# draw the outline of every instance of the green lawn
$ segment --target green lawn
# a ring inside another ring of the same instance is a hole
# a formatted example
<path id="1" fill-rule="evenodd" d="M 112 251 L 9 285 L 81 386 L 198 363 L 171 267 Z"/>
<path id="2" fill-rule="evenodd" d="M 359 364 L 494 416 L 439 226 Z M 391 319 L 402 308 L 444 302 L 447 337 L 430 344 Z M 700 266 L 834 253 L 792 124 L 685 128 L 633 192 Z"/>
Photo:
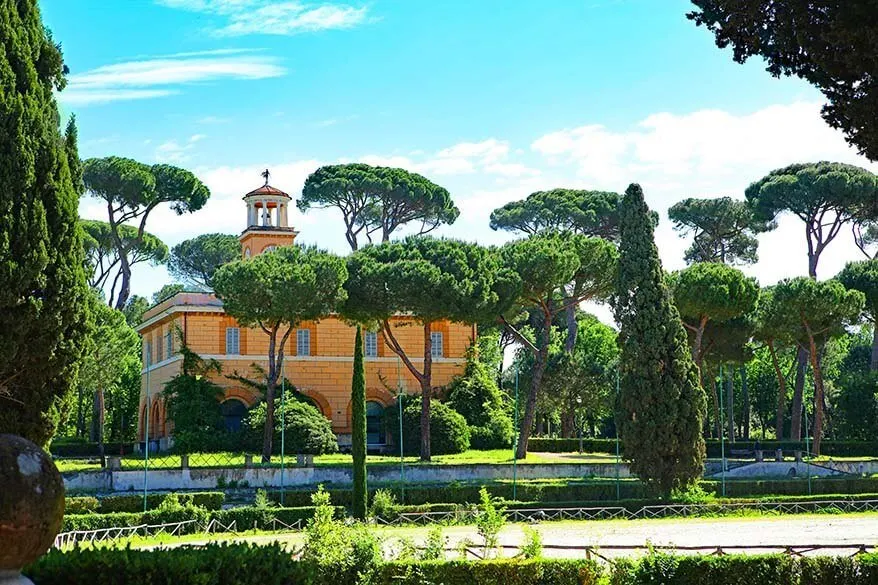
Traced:
<path id="1" fill-rule="evenodd" d="M 417 456 L 405 457 L 405 465 L 441 465 L 460 464 L 464 465 L 487 464 L 512 464 L 512 449 L 482 451 L 472 450 L 460 454 L 448 455 L 435 455 L 429 463 L 421 462 Z M 616 457 L 601 453 L 580 454 L 574 453 L 528 453 L 527 458 L 518 464 L 563 463 L 613 463 Z M 199 453 L 189 455 L 189 466 L 202 468 L 219 467 L 244 467 L 244 455 L 237 453 Z M 100 470 L 99 459 L 56 459 L 56 464 L 61 472 L 78 472 Z M 149 469 L 170 469 L 181 468 L 181 459 L 179 455 L 158 454 L 149 456 Z M 314 457 L 314 466 L 350 466 L 353 462 L 350 454 L 334 454 Z M 368 465 L 399 465 L 399 456 L 388 455 L 369 455 L 367 461 Z M 122 467 L 127 470 L 144 468 L 145 463 L 142 455 L 127 455 L 122 458 Z M 296 462 L 295 454 L 285 457 L 285 466 L 295 466 Z M 280 456 L 275 456 L 269 466 L 280 467 Z M 259 456 L 254 456 L 254 465 L 262 466 Z"/>

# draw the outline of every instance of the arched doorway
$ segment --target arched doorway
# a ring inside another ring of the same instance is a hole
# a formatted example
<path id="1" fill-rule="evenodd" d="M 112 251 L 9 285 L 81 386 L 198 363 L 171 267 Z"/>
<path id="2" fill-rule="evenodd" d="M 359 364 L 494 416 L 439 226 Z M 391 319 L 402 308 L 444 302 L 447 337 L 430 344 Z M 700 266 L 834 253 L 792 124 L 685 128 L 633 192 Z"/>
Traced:
<path id="1" fill-rule="evenodd" d="M 243 419 L 247 412 L 247 407 L 242 401 L 235 398 L 230 398 L 221 403 L 220 408 L 224 423 L 225 431 L 231 433 L 239 432 L 242 428 L 243 423 Z"/>
<path id="2" fill-rule="evenodd" d="M 384 405 L 374 401 L 370 401 L 366 403 L 367 446 L 386 444 L 386 432 L 384 426 Z"/>

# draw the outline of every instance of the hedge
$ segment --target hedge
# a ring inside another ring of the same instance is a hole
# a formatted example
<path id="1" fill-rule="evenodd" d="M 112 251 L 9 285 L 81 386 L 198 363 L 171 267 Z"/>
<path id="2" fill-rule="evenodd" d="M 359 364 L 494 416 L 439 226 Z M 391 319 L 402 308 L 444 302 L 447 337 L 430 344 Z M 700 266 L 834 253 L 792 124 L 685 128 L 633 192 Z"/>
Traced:
<path id="1" fill-rule="evenodd" d="M 98 443 L 61 443 L 53 442 L 50 446 L 49 451 L 52 456 L 56 457 L 79 458 L 100 456 L 100 447 Z M 105 456 L 113 456 L 122 453 L 128 455 L 134 453 L 134 443 L 127 443 L 112 442 L 108 443 L 104 443 L 104 452 Z"/>
<path id="2" fill-rule="evenodd" d="M 143 494 L 124 494 L 103 497 L 99 499 L 100 505 L 97 511 L 101 513 L 128 512 L 143 512 Z M 182 505 L 190 504 L 210 510 L 220 510 L 225 500 L 225 492 L 181 492 L 175 494 Z M 161 504 L 170 494 L 164 493 L 154 493 L 147 496 L 147 510 L 158 508 Z"/>
<path id="3" fill-rule="evenodd" d="M 594 585 L 610 583 L 617 585 L 864 585 L 878 583 L 878 555 L 862 555 L 855 557 L 794 557 L 782 555 L 676 556 L 653 554 L 639 560 L 621 559 L 611 568 L 604 569 L 593 561 L 560 559 L 469 561 L 432 561 L 386 562 L 367 568 L 369 585 L 421 585 L 426 582 L 453 585 Z M 114 585 L 118 583 L 149 583 L 153 585 L 180 585 L 186 583 L 205 585 L 342 585 L 319 579 L 307 563 L 297 561 L 279 545 L 221 544 L 212 543 L 202 547 L 141 550 L 112 548 L 53 551 L 25 569 L 24 574 L 40 585 Z"/>
<path id="4" fill-rule="evenodd" d="M 878 457 L 878 441 L 849 441 L 823 440 L 821 444 L 821 455 L 840 457 Z M 806 441 L 739 441 L 734 443 L 724 442 L 727 457 L 731 450 L 754 451 L 758 446 L 765 454 L 766 459 L 770 459 L 776 449 L 781 448 L 786 453 L 797 451 L 806 451 Z M 529 438 L 528 451 L 533 452 L 565 453 L 578 451 L 580 443 L 578 438 L 537 438 Z M 582 441 L 584 453 L 602 453 L 616 455 L 616 440 L 611 438 L 596 439 L 588 438 Z M 722 452 L 723 444 L 716 440 L 707 440 L 707 456 L 718 459 Z"/>
<path id="5" fill-rule="evenodd" d="M 100 504 L 97 498 L 90 496 L 80 496 L 76 497 L 65 497 L 65 515 L 94 513 L 98 512 L 99 506 Z"/>
<path id="6" fill-rule="evenodd" d="M 177 510 L 152 510 L 145 512 L 125 512 L 65 515 L 62 527 L 63 532 L 78 530 L 95 530 L 107 528 L 136 526 L 144 524 L 156 525 L 195 520 L 197 525 L 186 526 L 183 530 L 187 533 L 195 532 L 202 529 L 203 525 L 214 519 L 226 526 L 235 521 L 237 530 L 247 530 L 255 528 L 263 530 L 274 529 L 273 518 L 290 526 L 301 520 L 307 520 L 313 517 L 314 510 L 313 506 L 260 508 L 253 506 L 211 511 L 193 506 L 187 506 Z M 339 517 L 343 515 L 344 509 L 338 508 L 336 513 Z"/>

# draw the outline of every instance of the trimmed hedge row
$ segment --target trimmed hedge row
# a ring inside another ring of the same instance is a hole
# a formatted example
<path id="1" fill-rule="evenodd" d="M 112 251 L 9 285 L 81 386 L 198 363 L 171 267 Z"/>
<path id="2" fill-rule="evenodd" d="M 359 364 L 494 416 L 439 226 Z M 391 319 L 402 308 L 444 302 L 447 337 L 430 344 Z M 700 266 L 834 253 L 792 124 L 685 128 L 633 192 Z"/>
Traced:
<path id="1" fill-rule="evenodd" d="M 99 499 L 91 496 L 66 497 L 65 502 L 65 515 L 99 513 L 103 514 L 123 512 L 138 513 L 143 511 L 143 494 L 123 494 L 103 497 Z M 225 492 L 181 492 L 174 494 L 181 505 L 193 505 L 209 510 L 220 510 L 225 502 Z M 170 494 L 166 493 L 155 493 L 147 495 L 147 509 L 152 510 L 158 508 Z"/>
<path id="2" fill-rule="evenodd" d="M 634 500 L 642 502 L 662 503 L 650 496 L 644 485 L 636 480 L 622 480 L 619 485 L 620 500 L 616 498 L 616 484 L 611 481 L 603 481 L 576 483 L 548 483 L 544 484 L 524 482 L 517 485 L 516 500 L 537 505 L 560 503 L 573 503 L 600 506 L 616 505 L 619 501 Z M 454 484 L 450 485 L 418 485 L 406 486 L 403 504 L 418 506 L 428 504 L 470 504 L 480 502 L 479 491 L 483 484 Z M 807 478 L 773 480 L 730 480 L 726 482 L 726 497 L 733 498 L 772 496 L 807 496 L 809 487 Z M 812 478 L 810 484 L 811 494 L 824 497 L 828 494 L 845 499 L 857 494 L 878 494 L 878 478 L 841 477 L 837 478 Z M 310 504 L 311 491 L 291 490 L 284 493 L 284 504 L 291 506 L 305 506 Z M 352 490 L 346 488 L 327 489 L 333 503 L 340 506 L 351 507 Z M 513 500 L 511 483 L 493 483 L 486 486 L 493 496 Z M 722 495 L 722 484 L 718 481 L 704 481 L 699 484 L 705 492 L 718 496 Z M 269 492 L 269 498 L 276 502 L 280 501 L 280 492 Z M 384 487 L 399 497 L 399 486 Z M 375 491 L 370 489 L 370 500 Z"/>
<path id="3" fill-rule="evenodd" d="M 95 530 L 107 528 L 136 526 L 144 524 L 154 525 L 196 520 L 198 525 L 185 526 L 183 531 L 187 533 L 195 532 L 201 529 L 202 525 L 214 519 L 226 526 L 235 521 L 237 530 L 261 529 L 269 530 L 274 528 L 274 518 L 287 525 L 292 525 L 296 522 L 310 519 L 314 513 L 313 506 L 278 508 L 242 507 L 210 511 L 191 505 L 175 510 L 152 510 L 145 512 L 121 512 L 98 514 L 65 515 L 62 526 L 62 532 L 78 530 Z M 336 508 L 336 515 L 341 516 L 344 512 L 344 508 Z"/>
<path id="4" fill-rule="evenodd" d="M 56 457 L 100 457 L 100 448 L 98 443 L 92 443 L 66 442 L 64 443 L 51 443 L 49 450 L 50 454 Z M 120 453 L 129 454 L 134 453 L 134 443 L 127 443 L 112 442 L 108 443 L 104 443 L 104 452 L 106 456 L 119 455 Z"/>
<path id="5" fill-rule="evenodd" d="M 878 457 L 878 441 L 849 441 L 823 440 L 821 444 L 821 454 L 838 457 Z M 731 450 L 741 450 L 754 451 L 757 447 L 765 452 L 767 459 L 778 447 L 788 453 L 805 450 L 805 441 L 743 441 L 739 440 L 734 443 L 724 443 L 727 457 Z M 568 453 L 579 451 L 580 442 L 578 438 L 537 438 L 528 439 L 528 450 L 532 452 Z M 616 439 L 599 439 L 589 438 L 582 441 L 584 452 L 612 454 L 616 454 Z M 720 458 L 723 444 L 716 440 L 707 440 L 707 456 L 714 458 Z"/>
<path id="6" fill-rule="evenodd" d="M 441 583 L 445 585 L 617 585 L 751 585 L 866 585 L 878 582 L 878 556 L 796 558 L 782 555 L 674 556 L 658 554 L 639 560 L 620 560 L 612 569 L 604 569 L 593 561 L 544 559 L 528 560 L 389 562 L 363 568 L 364 581 L 372 585 L 421 585 L 425 583 Z M 53 551 L 24 570 L 25 575 L 41 585 L 114 585 L 118 583 L 149 583 L 153 585 L 179 585 L 183 583 L 196 583 L 203 585 L 341 585 L 319 577 L 308 563 L 297 561 L 279 545 L 214 544 L 198 548 L 179 548 L 148 550 L 114 549 L 75 549 L 65 552 Z"/>

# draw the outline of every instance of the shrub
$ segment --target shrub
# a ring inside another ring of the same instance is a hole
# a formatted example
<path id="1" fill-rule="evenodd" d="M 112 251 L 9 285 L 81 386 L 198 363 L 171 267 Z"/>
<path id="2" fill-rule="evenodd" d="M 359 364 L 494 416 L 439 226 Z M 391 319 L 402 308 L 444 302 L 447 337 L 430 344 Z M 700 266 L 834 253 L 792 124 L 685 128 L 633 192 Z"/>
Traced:
<path id="1" fill-rule="evenodd" d="M 143 496 L 139 494 L 124 494 L 103 497 L 99 499 L 100 504 L 97 511 L 101 513 L 126 512 L 143 512 Z M 221 492 L 190 492 L 175 494 L 181 504 L 191 504 L 209 510 L 220 510 L 225 500 L 225 494 Z M 161 493 L 152 493 L 147 496 L 147 509 L 157 509 L 170 494 Z"/>
<path id="2" fill-rule="evenodd" d="M 556 560 L 540 559 L 527 561 L 502 560 L 480 561 L 430 561 L 426 562 L 408 561 L 384 563 L 378 567 L 373 575 L 370 585 L 422 585 L 426 583 L 453 585 L 596 585 L 600 582 L 603 571 L 596 562 L 584 560 Z M 713 585 L 725 585 L 717 583 Z"/>
<path id="3" fill-rule="evenodd" d="M 84 496 L 82 497 L 69 497 L 65 498 L 65 515 L 72 514 L 81 514 L 94 513 L 98 510 L 99 502 L 97 498 L 89 496 Z"/>
<path id="4" fill-rule="evenodd" d="M 440 560 L 444 559 L 447 540 L 442 533 L 442 528 L 439 526 L 432 526 L 428 532 L 423 549 L 419 558 L 425 561 Z"/>
<path id="5" fill-rule="evenodd" d="M 543 548 L 542 539 L 540 533 L 534 528 L 530 526 L 524 526 L 523 530 L 524 536 L 524 540 L 520 548 L 520 556 L 525 559 L 533 559 L 541 557 Z"/>
<path id="6" fill-rule="evenodd" d="M 100 457 L 100 446 L 98 443 L 80 442 L 61 442 L 59 438 L 51 443 L 49 450 L 53 457 L 72 458 Z M 134 443 L 104 442 L 104 449 L 105 455 L 130 454 L 134 452 Z"/>
<path id="7" fill-rule="evenodd" d="M 453 380 L 447 388 L 448 404 L 451 408 L 463 416 L 471 430 L 471 446 L 476 449 L 486 449 L 505 448 L 512 445 L 513 425 L 508 409 L 504 403 L 503 394 L 498 387 L 494 376 L 486 364 L 480 360 L 478 346 L 472 346 L 468 352 L 466 369 L 463 375 Z"/>
<path id="8" fill-rule="evenodd" d="M 470 448 L 470 430 L 463 416 L 453 410 L 443 403 L 433 399 L 430 410 L 430 429 L 431 453 L 435 455 L 461 453 Z M 421 404 L 420 399 L 412 397 L 406 400 L 403 411 L 404 452 L 409 455 L 414 455 L 420 453 L 420 424 Z M 392 406 L 385 410 L 385 419 L 387 430 L 393 437 L 395 444 L 399 445 L 399 429 L 398 406 Z"/>
<path id="9" fill-rule="evenodd" d="M 315 580 L 322 583 L 346 583 L 355 584 L 365 581 L 381 560 L 381 545 L 378 539 L 365 525 L 358 523 L 349 526 L 334 520 L 334 510 L 330 504 L 330 495 L 321 488 L 312 495 L 314 514 L 306 528 L 306 539 L 301 558 L 308 565 Z"/>
<path id="10" fill-rule="evenodd" d="M 166 401 L 168 418 L 174 424 L 174 451 L 185 453 L 212 450 L 225 445 L 217 445 L 217 437 L 225 435 L 220 403 L 224 393 L 222 388 L 203 375 L 180 373 L 167 382 L 162 393 Z"/>
<path id="11" fill-rule="evenodd" d="M 492 553 L 496 550 L 499 542 L 499 534 L 506 522 L 505 509 L 501 502 L 496 499 L 491 497 L 486 488 L 482 487 L 480 491 L 480 502 L 479 511 L 476 517 L 475 522 L 478 534 L 483 538 L 483 553 L 482 558 L 489 558 Z"/>
<path id="12" fill-rule="evenodd" d="M 273 443 L 275 452 L 280 453 L 282 423 L 286 427 L 285 438 L 285 448 L 288 453 L 293 453 L 319 455 L 338 452 L 337 439 L 331 429 L 331 421 L 321 414 L 319 410 L 311 404 L 297 398 L 295 388 L 287 392 L 286 400 L 282 404 L 279 400 L 275 416 L 275 435 Z M 249 449 L 256 451 L 261 450 L 266 407 L 263 401 L 249 412 L 245 422 L 245 442 Z"/>
<path id="13" fill-rule="evenodd" d="M 395 512 L 398 507 L 396 499 L 394 495 L 390 490 L 384 489 L 378 489 L 374 493 L 370 510 L 371 517 L 378 517 L 388 519 L 394 516 Z"/>

